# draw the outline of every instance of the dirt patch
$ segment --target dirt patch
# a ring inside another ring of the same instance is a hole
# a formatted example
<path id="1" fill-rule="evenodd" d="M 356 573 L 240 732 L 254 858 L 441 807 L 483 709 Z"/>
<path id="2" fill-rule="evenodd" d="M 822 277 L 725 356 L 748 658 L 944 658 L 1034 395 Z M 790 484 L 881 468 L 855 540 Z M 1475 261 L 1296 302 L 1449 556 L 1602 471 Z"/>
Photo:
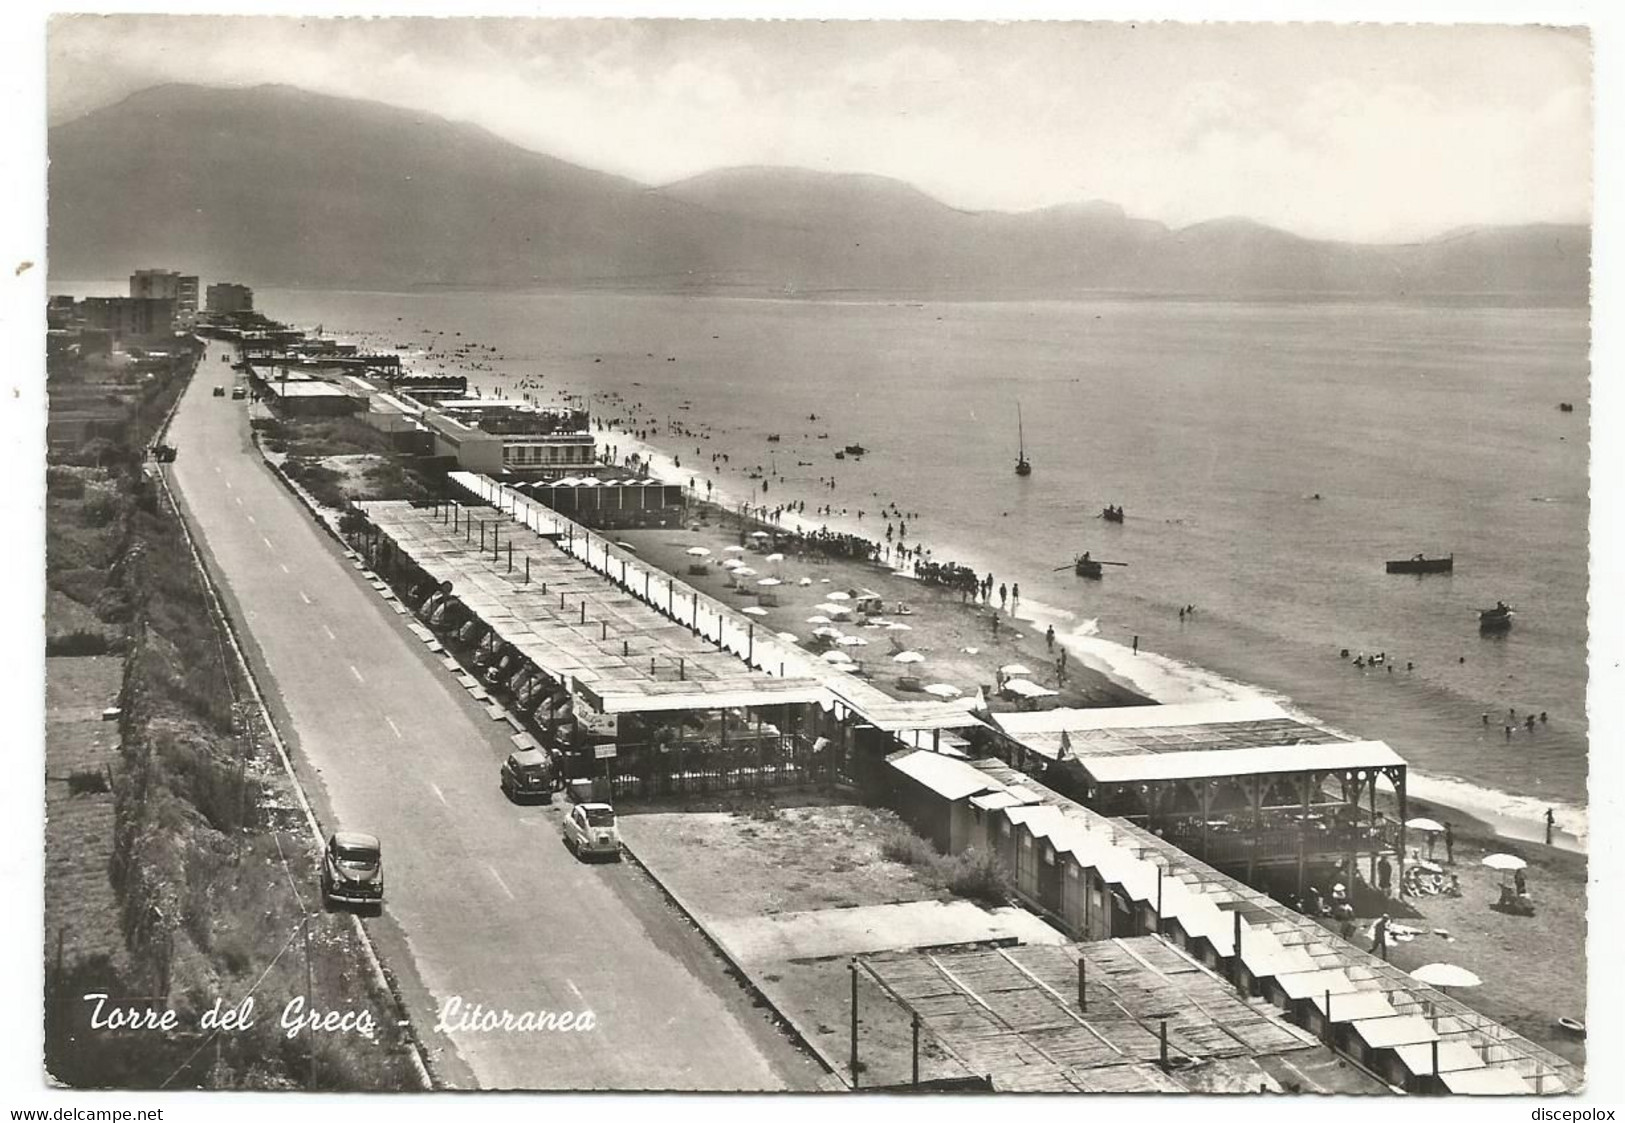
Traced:
<path id="1" fill-rule="evenodd" d="M 886 859 L 879 849 L 897 819 L 892 813 L 854 805 L 796 806 L 764 812 L 639 813 L 622 816 L 622 830 L 628 845 L 676 896 L 704 915 L 719 917 L 760 916 L 786 912 L 930 900 L 951 900 L 951 895 L 907 866 Z"/>

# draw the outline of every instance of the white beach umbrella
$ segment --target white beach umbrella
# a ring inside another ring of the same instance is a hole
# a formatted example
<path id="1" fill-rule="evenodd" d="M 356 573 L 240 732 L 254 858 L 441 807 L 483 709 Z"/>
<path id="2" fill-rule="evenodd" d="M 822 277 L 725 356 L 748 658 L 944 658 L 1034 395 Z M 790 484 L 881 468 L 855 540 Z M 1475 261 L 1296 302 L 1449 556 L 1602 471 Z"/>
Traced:
<path id="1" fill-rule="evenodd" d="M 895 631 L 907 631 L 912 630 L 911 626 L 898 622 L 893 622 L 887 625 L 888 630 Z"/>
<path id="2" fill-rule="evenodd" d="M 1474 973 L 1459 966 L 1442 963 L 1429 963 L 1410 972 L 1411 977 L 1428 985 L 1442 988 L 1459 987 L 1474 987 L 1482 985 L 1482 980 Z"/>
<path id="3" fill-rule="evenodd" d="M 1033 672 L 1028 668 L 1018 663 L 1011 663 L 1000 668 L 1000 672 L 1008 676 L 1023 675 L 1031 675 Z"/>
<path id="4" fill-rule="evenodd" d="M 800 643 L 799 637 L 794 633 L 786 632 L 777 633 L 777 638 L 790 643 Z"/>
<path id="5" fill-rule="evenodd" d="M 1490 868 L 1504 872 L 1508 872 L 1526 868 L 1527 864 L 1525 860 L 1513 855 L 1501 853 L 1486 856 L 1481 863 Z"/>
<path id="6" fill-rule="evenodd" d="M 767 555 L 765 560 L 772 562 L 780 562 L 785 560 L 785 555 L 779 552 L 775 552 Z"/>
<path id="7" fill-rule="evenodd" d="M 705 557 L 710 555 L 712 551 L 706 547 L 697 545 L 687 549 L 686 552 L 689 556 L 698 557 Z"/>
<path id="8" fill-rule="evenodd" d="M 765 586 L 769 587 L 781 585 L 783 583 L 777 578 L 768 577 L 757 581 L 758 586 Z"/>
<path id="9" fill-rule="evenodd" d="M 837 649 L 825 653 L 821 658 L 825 661 L 834 664 L 852 662 L 852 658 L 843 651 Z"/>
<path id="10" fill-rule="evenodd" d="M 818 612 L 831 615 L 844 611 L 842 606 L 827 602 L 816 604 L 815 608 Z"/>
<path id="11" fill-rule="evenodd" d="M 735 544 L 737 545 L 730 545 L 725 548 L 725 552 L 734 553 L 744 552 L 746 548 L 745 546 Z"/>
<path id="12" fill-rule="evenodd" d="M 910 650 L 906 650 L 892 657 L 894 662 L 905 664 L 910 664 L 919 663 L 925 661 L 925 656 L 919 652 Z"/>
<path id="13" fill-rule="evenodd" d="M 840 638 L 843 634 L 838 628 L 826 625 L 814 629 L 813 635 L 825 638 L 836 639 Z"/>
<path id="14" fill-rule="evenodd" d="M 745 577 L 755 576 L 757 571 L 747 566 L 739 566 L 733 571 L 736 576 Z"/>
<path id="15" fill-rule="evenodd" d="M 843 606 L 835 605 L 837 606 L 829 606 L 827 610 L 831 616 L 838 617 L 848 617 L 852 615 L 851 610 Z"/>
<path id="16" fill-rule="evenodd" d="M 798 584 L 800 586 L 809 586 L 814 583 L 811 578 L 805 576 L 799 579 Z"/>
<path id="17" fill-rule="evenodd" d="M 1432 819 L 1423 817 L 1408 819 L 1405 824 L 1406 828 L 1429 833 L 1439 833 L 1445 830 L 1444 825 Z"/>
<path id="18" fill-rule="evenodd" d="M 762 530 L 758 530 L 750 533 L 749 537 L 756 538 L 767 538 L 771 537 L 770 533 Z"/>
<path id="19" fill-rule="evenodd" d="M 833 591 L 827 594 L 828 599 L 834 601 L 843 601 L 852 599 L 850 594 L 843 591 Z"/>
<path id="20" fill-rule="evenodd" d="M 948 684 L 936 683 L 923 687 L 925 692 L 944 699 L 956 697 L 963 693 L 960 689 Z"/>
<path id="21" fill-rule="evenodd" d="M 725 569 L 733 570 L 744 566 L 746 564 L 742 559 L 731 557 L 724 560 L 722 564 Z"/>
<path id="22" fill-rule="evenodd" d="M 868 641 L 853 635 L 843 635 L 837 641 L 838 645 L 851 647 L 867 645 Z"/>
<path id="23" fill-rule="evenodd" d="M 807 623 L 818 625 L 827 625 L 834 622 L 827 616 L 820 614 L 806 618 Z"/>
<path id="24" fill-rule="evenodd" d="M 746 614 L 756 616 L 764 616 L 768 615 L 767 610 L 754 606 L 749 606 L 741 610 Z"/>

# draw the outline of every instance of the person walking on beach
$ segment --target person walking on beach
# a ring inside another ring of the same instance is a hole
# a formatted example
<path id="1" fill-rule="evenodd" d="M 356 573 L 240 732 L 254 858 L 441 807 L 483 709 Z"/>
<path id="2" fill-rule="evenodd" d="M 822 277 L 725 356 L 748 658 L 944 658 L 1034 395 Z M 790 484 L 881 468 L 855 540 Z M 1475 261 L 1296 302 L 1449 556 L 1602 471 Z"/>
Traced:
<path id="1" fill-rule="evenodd" d="M 1132 645 L 1133 653 L 1137 655 L 1138 651 L 1138 644 L 1139 638 L 1137 634 L 1132 637 Z"/>
<path id="2" fill-rule="evenodd" d="M 1018 609 L 1020 600 L 1019 583 L 1012 583 L 1011 590 L 1011 611 L 1014 612 Z"/>
<path id="3" fill-rule="evenodd" d="M 1548 847 L 1552 845 L 1555 825 L 1555 818 L 1553 809 L 1548 808 L 1545 814 L 1545 822 L 1546 826 L 1545 837 L 1545 843 Z"/>
<path id="4" fill-rule="evenodd" d="M 1385 852 L 1379 858 L 1377 869 L 1379 891 L 1386 897 L 1391 891 L 1393 868 Z"/>
<path id="5" fill-rule="evenodd" d="M 1046 642 L 1047 650 L 1054 651 L 1055 632 L 1052 624 L 1046 629 Z"/>
<path id="6" fill-rule="evenodd" d="M 1008 598 L 1008 593 L 1007 586 L 1001 582 L 999 587 L 1000 605 L 1000 610 L 1003 611 L 1005 610 Z"/>
<path id="7" fill-rule="evenodd" d="M 1388 930 L 1390 919 L 1388 915 L 1384 913 L 1375 923 L 1372 928 L 1372 951 L 1386 961 L 1388 957 Z"/>
<path id="8" fill-rule="evenodd" d="M 1444 825 L 1444 840 L 1447 857 L 1447 864 L 1451 865 L 1455 864 L 1453 852 L 1454 842 L 1453 824 L 1447 820 Z"/>

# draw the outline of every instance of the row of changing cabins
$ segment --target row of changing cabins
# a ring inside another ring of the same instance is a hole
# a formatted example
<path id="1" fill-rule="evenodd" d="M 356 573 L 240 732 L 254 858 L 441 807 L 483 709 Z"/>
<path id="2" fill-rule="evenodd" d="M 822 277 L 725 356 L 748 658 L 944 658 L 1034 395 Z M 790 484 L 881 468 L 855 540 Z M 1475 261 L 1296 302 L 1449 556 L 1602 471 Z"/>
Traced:
<path id="1" fill-rule="evenodd" d="M 1557 1094 L 1577 1088 L 1574 1066 L 1252 888 L 1199 862 L 1159 837 L 1121 819 L 1107 818 L 1063 797 L 996 759 L 967 760 L 930 750 L 904 749 L 887 758 L 892 774 L 892 803 L 913 827 L 950 854 L 975 849 L 996 855 L 1022 901 L 1078 940 L 1090 941 L 1157 934 L 1235 984 L 1239 991 L 1277 1005 L 1287 1017 L 1392 1086 L 1413 1092 L 1484 1094 Z"/>
<path id="2" fill-rule="evenodd" d="M 1362 764 L 1368 792 L 1383 773 L 1404 799 L 1403 762 L 1378 742 L 1294 745 L 1304 730 L 1278 711 L 1231 705 L 1199 717 L 1179 707 L 1135 707 L 1140 711 L 1078 711 L 1099 728 L 1076 738 L 1040 733 L 1037 715 L 979 717 L 947 707 L 931 722 L 919 703 L 900 703 L 867 684 L 830 671 L 802 652 L 755 634 L 750 620 L 685 587 L 698 612 L 716 624 L 715 643 L 769 674 L 811 675 L 827 684 L 841 722 L 899 748 L 885 757 L 879 781 L 891 803 L 914 829 L 951 855 L 974 848 L 997 855 L 1021 901 L 1080 942 L 1155 935 L 1181 949 L 1257 1001 L 1269 1001 L 1290 1020 L 1393 1087 L 1423 1093 L 1554 1094 L 1577 1090 L 1581 1081 L 1574 1065 L 1442 993 L 1130 820 L 1093 811 L 996 758 L 970 759 L 978 743 L 999 742 L 1049 756 L 1051 766 L 1070 759 L 1094 779 L 1114 779 L 1132 756 L 1152 783 L 1187 784 L 1190 760 L 1253 780 L 1253 806 L 1264 806 L 1266 761 L 1281 759 L 1288 744 L 1329 763 L 1326 770 L 1295 768 L 1320 780 Z M 452 472 L 451 481 L 477 502 L 491 503 L 538 532 L 554 531 L 557 546 L 635 596 L 660 603 L 637 572 L 647 565 L 604 542 L 588 543 L 584 529 L 486 477 Z M 1161 711 L 1169 724 L 1149 749 L 1133 730 L 1153 723 L 1149 711 Z M 1275 739 L 1273 747 L 1250 744 L 1256 734 Z M 1213 788 L 1204 773 L 1192 776 L 1199 789 Z M 1301 782 L 1284 763 L 1285 783 Z"/>

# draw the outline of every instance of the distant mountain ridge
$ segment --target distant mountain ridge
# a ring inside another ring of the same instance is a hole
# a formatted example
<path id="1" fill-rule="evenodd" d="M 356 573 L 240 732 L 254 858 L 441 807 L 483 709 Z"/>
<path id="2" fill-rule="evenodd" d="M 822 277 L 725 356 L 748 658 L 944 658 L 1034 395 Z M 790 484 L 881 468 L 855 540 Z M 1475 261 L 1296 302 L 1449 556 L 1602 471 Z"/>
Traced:
<path id="1" fill-rule="evenodd" d="M 155 263 L 266 286 L 406 289 L 426 285 L 587 287 L 785 294 L 865 294 L 945 298 L 1060 297 L 1101 291 L 1246 297 L 1281 294 L 1381 297 L 1478 294 L 1584 304 L 1590 285 L 1590 230 L 1577 224 L 1468 228 L 1413 245 L 1381 246 L 1311 240 L 1241 219 L 1221 219 L 1177 230 L 1130 216 L 1117 204 L 1094 200 L 1019 213 L 961 211 L 898 179 L 770 167 L 726 168 L 656 188 L 521 148 L 477 127 L 372 102 L 335 98 L 280 85 L 226 89 L 175 85 L 156 87 L 49 130 L 49 267 L 57 279 L 100 279 Z"/>

